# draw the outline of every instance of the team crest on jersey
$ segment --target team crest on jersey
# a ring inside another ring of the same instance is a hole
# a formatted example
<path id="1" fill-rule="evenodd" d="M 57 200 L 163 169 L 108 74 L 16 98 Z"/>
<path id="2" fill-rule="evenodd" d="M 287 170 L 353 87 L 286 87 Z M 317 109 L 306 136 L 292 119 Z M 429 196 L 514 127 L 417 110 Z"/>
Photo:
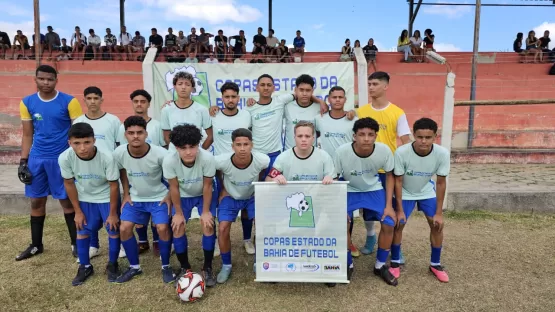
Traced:
<path id="1" fill-rule="evenodd" d="M 176 73 L 181 72 L 185 72 L 190 73 L 193 77 L 195 82 L 195 86 L 191 94 L 192 100 L 207 107 L 207 108 L 211 106 L 211 100 L 210 100 L 207 76 L 206 72 L 197 72 L 193 66 L 182 66 L 184 67 L 174 68 L 173 71 L 168 71 L 165 75 L 166 88 L 168 92 L 172 92 L 172 98 L 175 99 L 177 98 L 174 88 L 173 83 L 173 79 Z"/>
<path id="2" fill-rule="evenodd" d="M 35 113 L 33 116 L 35 120 L 40 121 L 44 120 L 43 119 L 42 115 L 38 113 Z"/>
<path id="3" fill-rule="evenodd" d="M 413 170 L 409 169 L 408 169 L 405 174 L 405 175 L 409 176 L 413 176 L 414 174 Z"/>
<path id="4" fill-rule="evenodd" d="M 358 172 L 355 170 L 351 170 L 350 173 L 351 176 L 358 176 Z"/>
<path id="5" fill-rule="evenodd" d="M 289 211 L 290 218 L 289 227 L 315 228 L 314 213 L 314 209 L 313 205 L 312 196 L 308 196 L 303 193 L 299 192 L 291 195 L 286 198 L 286 207 Z"/>

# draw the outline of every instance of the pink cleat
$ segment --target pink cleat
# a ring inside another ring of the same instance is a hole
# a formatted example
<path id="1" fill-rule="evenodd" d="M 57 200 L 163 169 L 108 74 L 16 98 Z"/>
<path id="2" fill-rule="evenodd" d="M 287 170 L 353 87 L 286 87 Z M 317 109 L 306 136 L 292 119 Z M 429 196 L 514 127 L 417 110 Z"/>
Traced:
<path id="1" fill-rule="evenodd" d="M 436 265 L 438 266 L 429 266 L 430 270 L 439 281 L 445 283 L 449 282 L 449 278 L 447 274 L 441 265 Z"/>
<path id="2" fill-rule="evenodd" d="M 400 275 L 400 267 L 396 266 L 398 267 L 391 267 L 389 268 L 389 272 L 397 279 L 399 279 Z"/>

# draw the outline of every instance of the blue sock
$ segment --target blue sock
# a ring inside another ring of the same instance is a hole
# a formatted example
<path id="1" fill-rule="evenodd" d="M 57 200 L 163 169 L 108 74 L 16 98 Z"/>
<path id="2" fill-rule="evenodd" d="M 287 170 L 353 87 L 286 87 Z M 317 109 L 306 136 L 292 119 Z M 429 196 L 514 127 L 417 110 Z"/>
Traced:
<path id="1" fill-rule="evenodd" d="M 396 244 L 392 244 L 391 247 L 391 262 L 400 263 L 401 244 L 395 245 Z"/>
<path id="2" fill-rule="evenodd" d="M 162 266 L 166 266 L 170 264 L 171 244 L 171 240 L 165 241 L 160 239 L 159 242 L 160 254 L 161 258 Z"/>
<path id="3" fill-rule="evenodd" d="M 159 240 L 159 236 L 157 231 L 156 226 L 151 226 L 151 229 L 153 237 L 153 242 L 158 242 Z"/>
<path id="4" fill-rule="evenodd" d="M 78 257 L 81 265 L 90 265 L 89 250 L 91 240 L 90 236 L 86 238 L 78 239 L 76 241 L 76 245 Z"/>
<path id="5" fill-rule="evenodd" d="M 431 265 L 440 265 L 440 261 L 441 255 L 442 247 L 433 247 L 432 245 L 431 250 Z"/>
<path id="6" fill-rule="evenodd" d="M 175 249 L 176 254 L 180 254 L 186 252 L 187 252 L 188 246 L 188 239 L 186 235 L 186 234 L 182 236 L 177 238 L 173 238 L 174 249 Z"/>
<path id="7" fill-rule="evenodd" d="M 347 256 L 347 260 L 348 268 L 350 268 L 353 263 L 353 260 L 352 255 L 350 250 L 348 250 Z"/>
<path id="8" fill-rule="evenodd" d="M 117 263 L 118 257 L 119 257 L 120 247 L 121 242 L 119 237 L 115 238 L 109 237 L 108 241 L 109 243 L 109 262 L 112 263 Z"/>
<path id="9" fill-rule="evenodd" d="M 92 231 L 92 232 L 89 237 L 90 237 L 90 247 L 100 248 L 99 242 L 99 238 L 98 231 Z"/>
<path id="10" fill-rule="evenodd" d="M 138 240 L 140 243 L 147 242 L 148 242 L 148 237 L 147 232 L 148 228 L 147 226 L 144 226 L 140 227 L 136 227 L 136 231 L 138 235 Z"/>
<path id="11" fill-rule="evenodd" d="M 252 236 L 253 220 L 252 220 L 241 218 L 241 220 L 243 231 L 243 239 L 246 240 L 250 240 Z"/>
<path id="12" fill-rule="evenodd" d="M 380 248 L 379 247 L 377 251 L 377 255 L 376 257 L 377 261 L 381 263 L 385 263 L 386 262 L 389 255 L 389 250 L 384 249 Z"/>
<path id="13" fill-rule="evenodd" d="M 203 250 L 212 251 L 215 249 L 216 237 L 216 235 L 214 234 L 209 236 L 203 235 L 202 238 L 202 248 Z"/>
<path id="14" fill-rule="evenodd" d="M 120 241 L 123 246 L 126 253 L 126 255 L 130 265 L 139 265 L 139 252 L 138 248 L 137 241 L 134 235 L 132 235 L 131 238 L 125 241 Z"/>
<path id="15" fill-rule="evenodd" d="M 221 253 L 222 263 L 224 265 L 231 265 L 231 251 L 225 253 Z"/>

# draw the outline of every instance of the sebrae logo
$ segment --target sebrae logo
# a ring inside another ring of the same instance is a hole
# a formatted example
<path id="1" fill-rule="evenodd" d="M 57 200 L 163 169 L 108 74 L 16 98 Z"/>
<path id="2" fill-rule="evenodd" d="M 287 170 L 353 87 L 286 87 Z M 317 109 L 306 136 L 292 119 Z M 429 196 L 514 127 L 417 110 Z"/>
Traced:
<path id="1" fill-rule="evenodd" d="M 33 116 L 35 120 L 40 121 L 44 120 L 43 119 L 42 115 L 38 113 L 35 113 Z"/>
<path id="2" fill-rule="evenodd" d="M 289 212 L 290 219 L 289 223 L 289 227 L 315 228 L 314 214 L 313 203 L 311 196 L 307 196 L 303 193 L 294 193 L 286 198 L 286 207 Z"/>
<path id="3" fill-rule="evenodd" d="M 191 95 L 193 100 L 198 103 L 203 105 L 208 108 L 211 104 L 208 88 L 207 72 L 197 72 L 195 68 L 189 65 L 186 65 L 182 67 L 177 67 L 172 70 L 174 71 L 168 71 L 165 75 L 166 88 L 168 92 L 172 92 L 172 100 L 177 98 L 173 85 L 173 79 L 176 73 L 181 72 L 187 72 L 191 74 L 194 78 L 195 82 L 195 87 L 194 87 Z"/>

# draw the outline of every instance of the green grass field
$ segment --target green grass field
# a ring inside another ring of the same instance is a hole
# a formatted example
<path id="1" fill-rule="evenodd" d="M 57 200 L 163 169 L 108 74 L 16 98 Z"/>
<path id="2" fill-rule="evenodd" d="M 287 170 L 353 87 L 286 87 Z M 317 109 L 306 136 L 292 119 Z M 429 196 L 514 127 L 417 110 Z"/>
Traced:
<path id="1" fill-rule="evenodd" d="M 45 254 L 23 262 L 15 262 L 14 257 L 30 242 L 29 217 L 0 216 L 0 311 L 158 311 L 172 309 L 183 309 L 189 311 L 441 311 L 553 311 L 555 284 L 553 280 L 555 273 L 555 218 L 546 216 L 515 215 L 470 212 L 466 213 L 449 213 L 446 221 L 444 251 L 442 261 L 449 273 L 451 281 L 447 284 L 440 284 L 428 271 L 429 255 L 428 228 L 422 216 L 412 217 L 405 231 L 403 249 L 408 262 L 396 287 L 388 286 L 371 273 L 375 255 L 355 258 L 355 273 L 351 284 L 328 288 L 324 285 L 284 283 L 280 284 L 255 283 L 252 271 L 253 257 L 246 254 L 241 244 L 240 224 L 235 224 L 232 232 L 234 273 L 227 284 L 208 289 L 202 301 L 191 304 L 179 303 L 173 286 L 161 284 L 159 259 L 151 253 L 142 256 L 141 261 L 144 272 L 142 276 L 124 285 L 107 284 L 104 273 L 107 254 L 106 233 L 101 234 L 102 255 L 92 260 L 96 274 L 82 286 L 72 288 L 71 281 L 77 270 L 75 259 L 71 256 L 67 231 L 62 216 L 48 216 L 45 228 Z M 189 250 L 193 270 L 199 271 L 202 263 L 201 237 L 197 219 L 189 225 Z M 356 222 L 354 240 L 359 246 L 363 244 L 365 232 L 361 221 Z M 220 258 L 215 258 L 215 272 L 219 271 Z M 120 266 L 125 267 L 128 261 L 120 259 Z M 174 256 L 171 263 L 177 268 L 177 261 Z"/>

